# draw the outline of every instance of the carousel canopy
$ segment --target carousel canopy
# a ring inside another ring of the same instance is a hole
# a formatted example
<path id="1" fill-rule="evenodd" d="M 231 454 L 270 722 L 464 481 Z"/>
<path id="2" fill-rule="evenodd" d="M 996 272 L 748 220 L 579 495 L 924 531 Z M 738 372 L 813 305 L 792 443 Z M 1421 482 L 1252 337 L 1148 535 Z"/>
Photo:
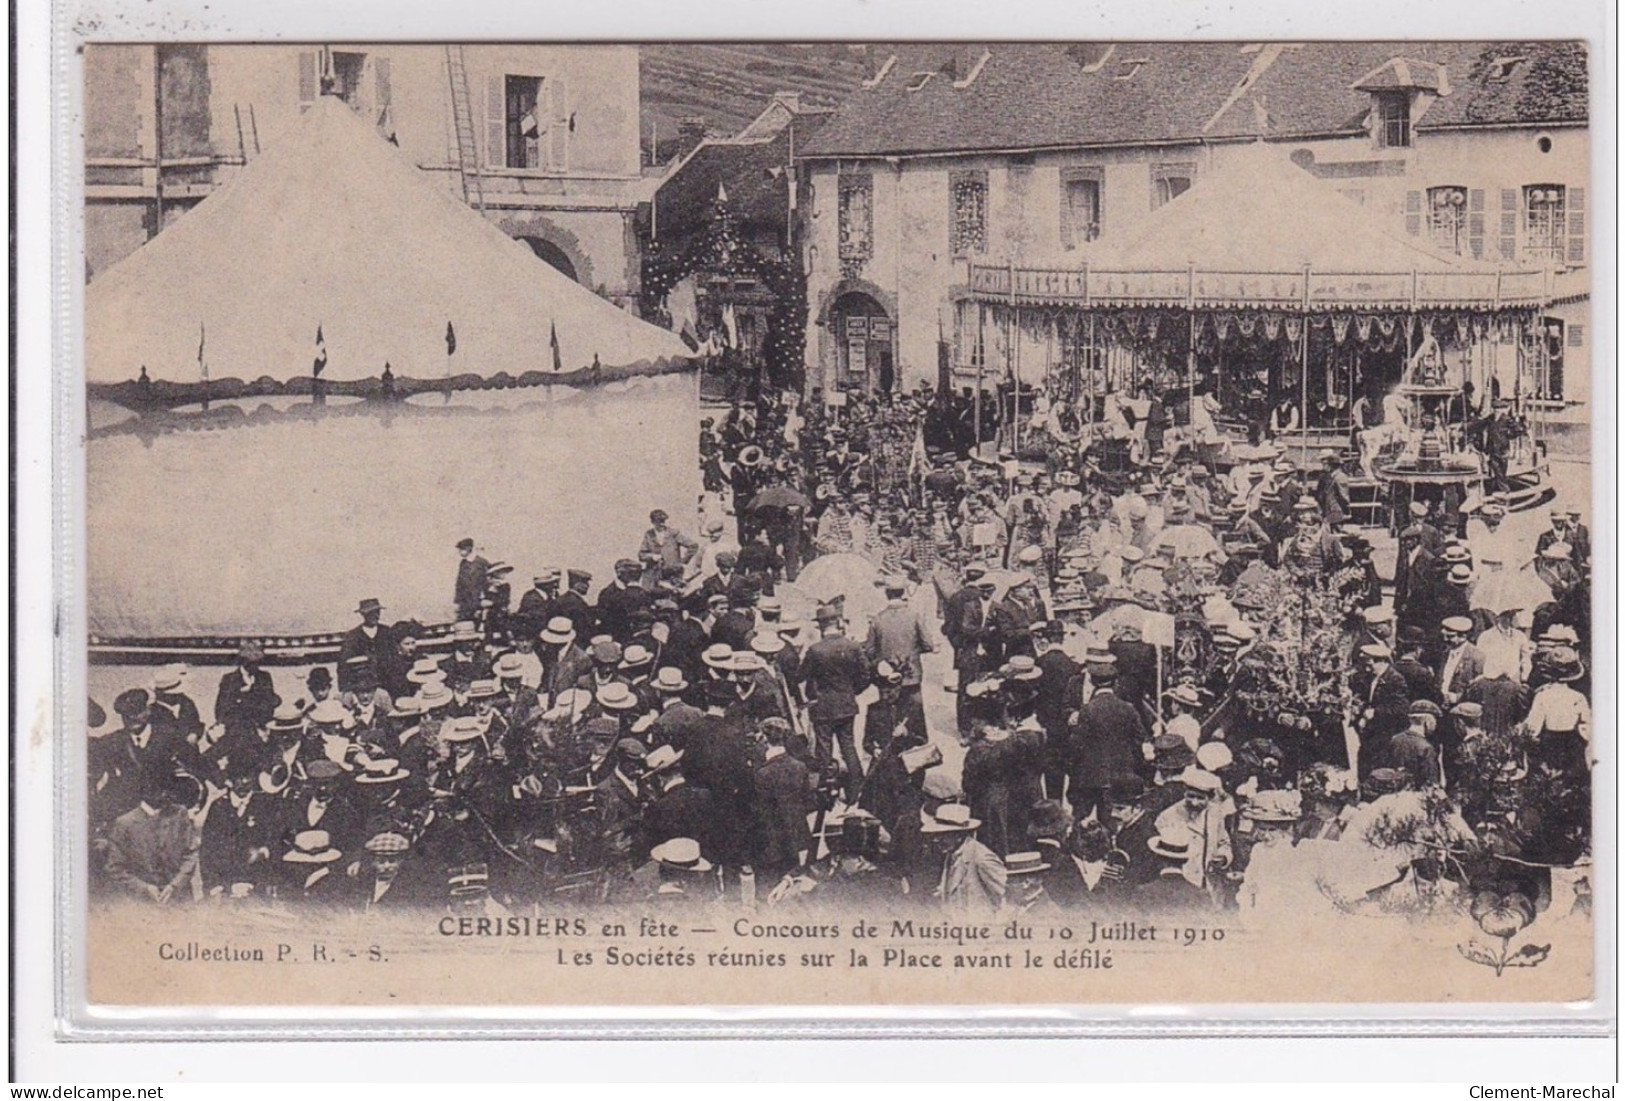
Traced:
<path id="1" fill-rule="evenodd" d="M 1441 253 L 1422 238 L 1405 235 L 1398 226 L 1388 226 L 1376 212 L 1349 199 L 1296 165 L 1278 147 L 1256 143 L 1224 149 L 1211 172 L 1199 174 L 1190 189 L 1154 212 L 1142 231 L 1116 251 L 1142 266 L 1178 268 L 1193 264 L 1204 270 L 1295 271 L 1308 266 L 1317 270 L 1374 273 L 1422 271 L 1496 270 L 1492 264 Z"/>
<path id="2" fill-rule="evenodd" d="M 971 272 L 971 294 L 994 301 L 1117 306 L 1381 311 L 1431 309 L 1487 310 L 1531 307 L 1550 299 L 1549 274 L 1542 270 L 1523 270 L 1443 253 L 1299 168 L 1277 146 L 1260 143 L 1225 148 L 1212 170 L 1201 173 L 1190 189 L 1153 212 L 1140 232 L 1115 246 L 1091 246 L 1087 269 L 1053 271 L 978 265 Z"/>
<path id="3" fill-rule="evenodd" d="M 280 142 L 161 234 L 94 280 L 86 293 L 87 379 L 94 384 L 132 380 L 144 365 L 152 379 L 194 383 L 204 377 L 284 380 L 312 373 L 320 328 L 327 359 L 321 377 L 343 381 L 377 377 L 388 361 L 397 377 L 440 378 L 448 374 L 573 370 L 593 363 L 615 368 L 691 356 L 676 335 L 649 325 L 566 278 L 421 172 L 342 101 L 324 96 Z M 455 335 L 455 354 L 448 356 L 448 323 Z"/>

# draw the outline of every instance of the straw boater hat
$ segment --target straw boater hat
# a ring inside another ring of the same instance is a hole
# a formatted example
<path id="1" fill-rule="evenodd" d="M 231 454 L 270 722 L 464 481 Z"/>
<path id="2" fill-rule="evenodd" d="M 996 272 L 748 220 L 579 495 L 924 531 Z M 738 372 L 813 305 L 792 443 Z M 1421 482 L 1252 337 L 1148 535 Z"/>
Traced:
<path id="1" fill-rule="evenodd" d="M 543 716 L 544 720 L 553 722 L 578 719 L 593 702 L 593 694 L 584 689 L 570 688 L 558 693 L 549 709 Z"/>
<path id="2" fill-rule="evenodd" d="M 307 716 L 310 722 L 318 725 L 329 726 L 354 725 L 354 717 L 350 712 L 338 699 L 330 697 L 316 703 L 310 710 Z"/>
<path id="3" fill-rule="evenodd" d="M 1043 674 L 1032 657 L 1025 655 L 1016 655 L 1011 657 L 1004 667 L 999 670 L 1000 676 L 1007 681 L 1030 682 L 1040 679 Z"/>
<path id="4" fill-rule="evenodd" d="M 479 679 L 471 682 L 469 688 L 469 697 L 475 699 L 494 698 L 500 695 L 501 690 L 497 681 L 493 679 Z"/>
<path id="5" fill-rule="evenodd" d="M 1467 548 L 1458 543 L 1451 543 L 1445 547 L 1441 555 L 1441 560 L 1452 565 L 1471 562 L 1471 555 Z"/>
<path id="6" fill-rule="evenodd" d="M 1196 750 L 1195 760 L 1198 768 L 1214 775 L 1233 764 L 1233 755 L 1226 743 L 1215 741 L 1202 744 Z"/>
<path id="7" fill-rule="evenodd" d="M 632 670 L 641 669 L 653 663 L 655 655 L 645 646 L 638 643 L 632 643 L 626 647 L 619 667 L 624 670 Z"/>
<path id="8" fill-rule="evenodd" d="M 416 659 L 413 665 L 406 674 L 406 678 L 409 682 L 421 685 L 443 680 L 446 674 L 440 667 L 439 663 L 442 658 L 434 655 L 427 655 Z"/>
<path id="9" fill-rule="evenodd" d="M 669 666 L 659 668 L 651 681 L 652 687 L 659 693 L 670 695 L 677 695 L 687 691 L 690 686 L 686 680 L 681 669 Z"/>
<path id="10" fill-rule="evenodd" d="M 768 668 L 768 663 L 760 654 L 753 651 L 738 651 L 733 653 L 728 669 L 736 673 L 753 673 L 762 671 Z"/>
<path id="11" fill-rule="evenodd" d="M 304 723 L 304 715 L 298 706 L 289 702 L 281 704 L 277 707 L 268 726 L 268 730 L 273 733 L 296 732 L 302 730 Z"/>
<path id="12" fill-rule="evenodd" d="M 663 866 L 677 870 L 699 873 L 710 871 L 713 865 L 701 855 L 700 844 L 692 838 L 672 838 L 666 842 L 651 849 L 650 854 L 651 858 Z"/>
<path id="13" fill-rule="evenodd" d="M 732 665 L 734 654 L 733 650 L 725 643 L 716 643 L 706 648 L 701 655 L 702 662 L 709 668 L 717 670 L 728 670 Z"/>
<path id="14" fill-rule="evenodd" d="M 1222 791 L 1223 786 L 1220 778 L 1211 772 L 1194 766 L 1185 767 L 1176 778 L 1179 783 L 1192 790 L 1202 792 L 1210 795 Z"/>
<path id="15" fill-rule="evenodd" d="M 523 676 L 525 669 L 524 662 L 517 653 L 510 652 L 502 655 L 494 664 L 493 673 L 498 679 L 517 679 Z"/>
<path id="16" fill-rule="evenodd" d="M 567 617 L 561 616 L 553 616 L 539 636 L 543 642 L 556 645 L 562 645 L 573 641 L 577 635 L 573 621 Z"/>
<path id="17" fill-rule="evenodd" d="M 292 848 L 283 854 L 282 861 L 296 863 L 326 864 L 340 859 L 342 855 L 340 850 L 332 846 L 330 834 L 326 830 L 314 829 L 297 832 L 291 840 Z"/>
<path id="18" fill-rule="evenodd" d="M 669 745 L 662 745 L 656 747 L 648 753 L 644 760 L 645 768 L 652 773 L 664 771 L 669 769 L 681 761 L 685 753 Z"/>
<path id="19" fill-rule="evenodd" d="M 187 667 L 180 663 L 174 663 L 163 666 L 155 675 L 153 682 L 154 692 L 168 692 L 178 690 L 181 686 L 187 674 Z"/>
<path id="20" fill-rule="evenodd" d="M 453 694 L 451 690 L 443 681 L 435 680 L 422 685 L 416 697 L 419 711 L 424 712 L 449 705 L 453 700 Z"/>
<path id="21" fill-rule="evenodd" d="M 634 710 L 638 705 L 638 698 L 628 685 L 619 681 L 613 681 L 598 687 L 595 696 L 597 703 L 606 710 L 620 712 Z"/>
<path id="22" fill-rule="evenodd" d="M 1201 699 L 1195 688 L 1191 685 L 1182 683 L 1169 690 L 1166 694 L 1167 698 L 1172 701 L 1188 707 L 1198 707 L 1201 703 Z"/>
<path id="23" fill-rule="evenodd" d="M 1170 859 L 1179 860 L 1187 859 L 1190 855 L 1191 839 L 1188 831 L 1179 831 L 1176 827 L 1172 827 L 1149 838 L 1147 844 L 1150 851 L 1155 855 Z"/>
<path id="24" fill-rule="evenodd" d="M 473 621 L 458 621 L 453 626 L 452 639 L 454 643 L 476 642 L 480 640 L 480 633 Z"/>
<path id="25" fill-rule="evenodd" d="M 450 719 L 441 726 L 439 735 L 442 740 L 453 743 L 463 743 L 475 741 L 483 737 L 485 731 L 479 720 L 472 716 L 458 716 Z"/>
<path id="26" fill-rule="evenodd" d="M 944 803 L 929 814 L 923 807 L 921 811 L 921 833 L 944 833 L 973 831 L 981 826 L 981 820 L 971 817 L 970 808 L 963 803 Z"/>
<path id="27" fill-rule="evenodd" d="M 399 760 L 387 758 L 375 758 L 366 762 L 363 771 L 354 776 L 357 783 L 371 785 L 397 782 L 410 776 L 412 771 L 401 767 Z"/>
<path id="28" fill-rule="evenodd" d="M 755 653 L 766 656 L 770 656 L 782 652 L 787 646 L 785 640 L 778 632 L 758 632 L 750 638 L 750 646 Z"/>
<path id="29" fill-rule="evenodd" d="M 1045 862 L 1041 853 L 1034 851 L 1028 852 L 1011 853 L 1004 858 L 1006 876 L 1022 875 L 1040 873 L 1048 870 L 1053 866 L 1049 863 Z"/>

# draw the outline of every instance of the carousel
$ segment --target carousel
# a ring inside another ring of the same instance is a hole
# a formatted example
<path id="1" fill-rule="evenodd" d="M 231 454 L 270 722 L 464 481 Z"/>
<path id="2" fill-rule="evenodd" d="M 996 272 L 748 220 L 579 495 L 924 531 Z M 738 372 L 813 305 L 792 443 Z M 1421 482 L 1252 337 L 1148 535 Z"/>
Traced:
<path id="1" fill-rule="evenodd" d="M 1390 523 L 1412 499 L 1455 500 L 1501 492 L 1511 508 L 1534 507 L 1546 492 L 1547 474 L 1539 404 L 1546 367 L 1540 319 L 1552 300 L 1552 273 L 1440 252 L 1419 236 L 1389 231 L 1365 208 L 1336 192 L 1266 145 L 1234 148 L 1197 184 L 1153 213 L 1141 232 L 1112 249 L 1096 247 L 1069 268 L 973 264 L 955 302 L 958 381 L 995 392 L 1013 415 L 1001 416 L 1000 452 L 1017 455 L 1046 446 L 1090 452 L 1107 472 L 1191 446 L 1219 471 L 1268 453 L 1310 466 L 1327 449 L 1343 454 L 1360 520 L 1375 525 Z"/>

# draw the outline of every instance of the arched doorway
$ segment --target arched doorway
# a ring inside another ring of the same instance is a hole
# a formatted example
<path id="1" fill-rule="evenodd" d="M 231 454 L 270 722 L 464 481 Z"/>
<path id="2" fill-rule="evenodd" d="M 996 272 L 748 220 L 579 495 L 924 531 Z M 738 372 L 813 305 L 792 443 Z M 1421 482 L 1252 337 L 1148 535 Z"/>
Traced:
<path id="1" fill-rule="evenodd" d="M 524 236 L 519 239 L 524 241 L 539 258 L 572 280 L 580 282 L 575 266 L 565 252 L 554 243 L 538 237 Z"/>
<path id="2" fill-rule="evenodd" d="M 883 306 L 869 294 L 859 291 L 847 291 L 836 300 L 830 310 L 830 327 L 836 341 L 837 389 L 861 389 L 868 392 L 887 393 L 897 386 L 895 366 L 895 325 Z"/>

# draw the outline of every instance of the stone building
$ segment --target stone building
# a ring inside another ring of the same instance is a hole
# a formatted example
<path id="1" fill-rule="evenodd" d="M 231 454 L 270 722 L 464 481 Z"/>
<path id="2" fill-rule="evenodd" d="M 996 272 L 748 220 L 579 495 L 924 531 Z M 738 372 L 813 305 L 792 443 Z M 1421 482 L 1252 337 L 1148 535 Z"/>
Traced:
<path id="1" fill-rule="evenodd" d="M 643 177 L 640 154 L 638 49 L 632 45 L 96 45 L 85 50 L 86 251 L 89 277 L 129 254 L 269 146 L 321 94 L 337 95 L 370 120 L 418 166 L 567 275 L 624 306 L 634 305 L 638 289 L 637 209 L 651 198 L 653 183 Z"/>
<path id="2" fill-rule="evenodd" d="M 1244 145 L 1266 142 L 1358 204 L 1353 222 L 1326 231 L 1359 233 L 1366 224 L 1408 233 L 1456 255 L 1552 270 L 1555 292 L 1544 317 L 1555 365 L 1540 396 L 1558 420 L 1584 421 L 1589 397 L 1587 56 L 1578 43 L 1183 43 L 922 45 L 890 54 L 798 153 L 808 184 L 809 386 L 908 386 L 939 376 L 939 339 L 951 345 L 955 384 L 975 378 L 974 353 L 955 325 L 954 303 L 968 284 L 971 263 L 1042 272 L 1077 271 L 1133 238 L 1156 212 Z"/>

